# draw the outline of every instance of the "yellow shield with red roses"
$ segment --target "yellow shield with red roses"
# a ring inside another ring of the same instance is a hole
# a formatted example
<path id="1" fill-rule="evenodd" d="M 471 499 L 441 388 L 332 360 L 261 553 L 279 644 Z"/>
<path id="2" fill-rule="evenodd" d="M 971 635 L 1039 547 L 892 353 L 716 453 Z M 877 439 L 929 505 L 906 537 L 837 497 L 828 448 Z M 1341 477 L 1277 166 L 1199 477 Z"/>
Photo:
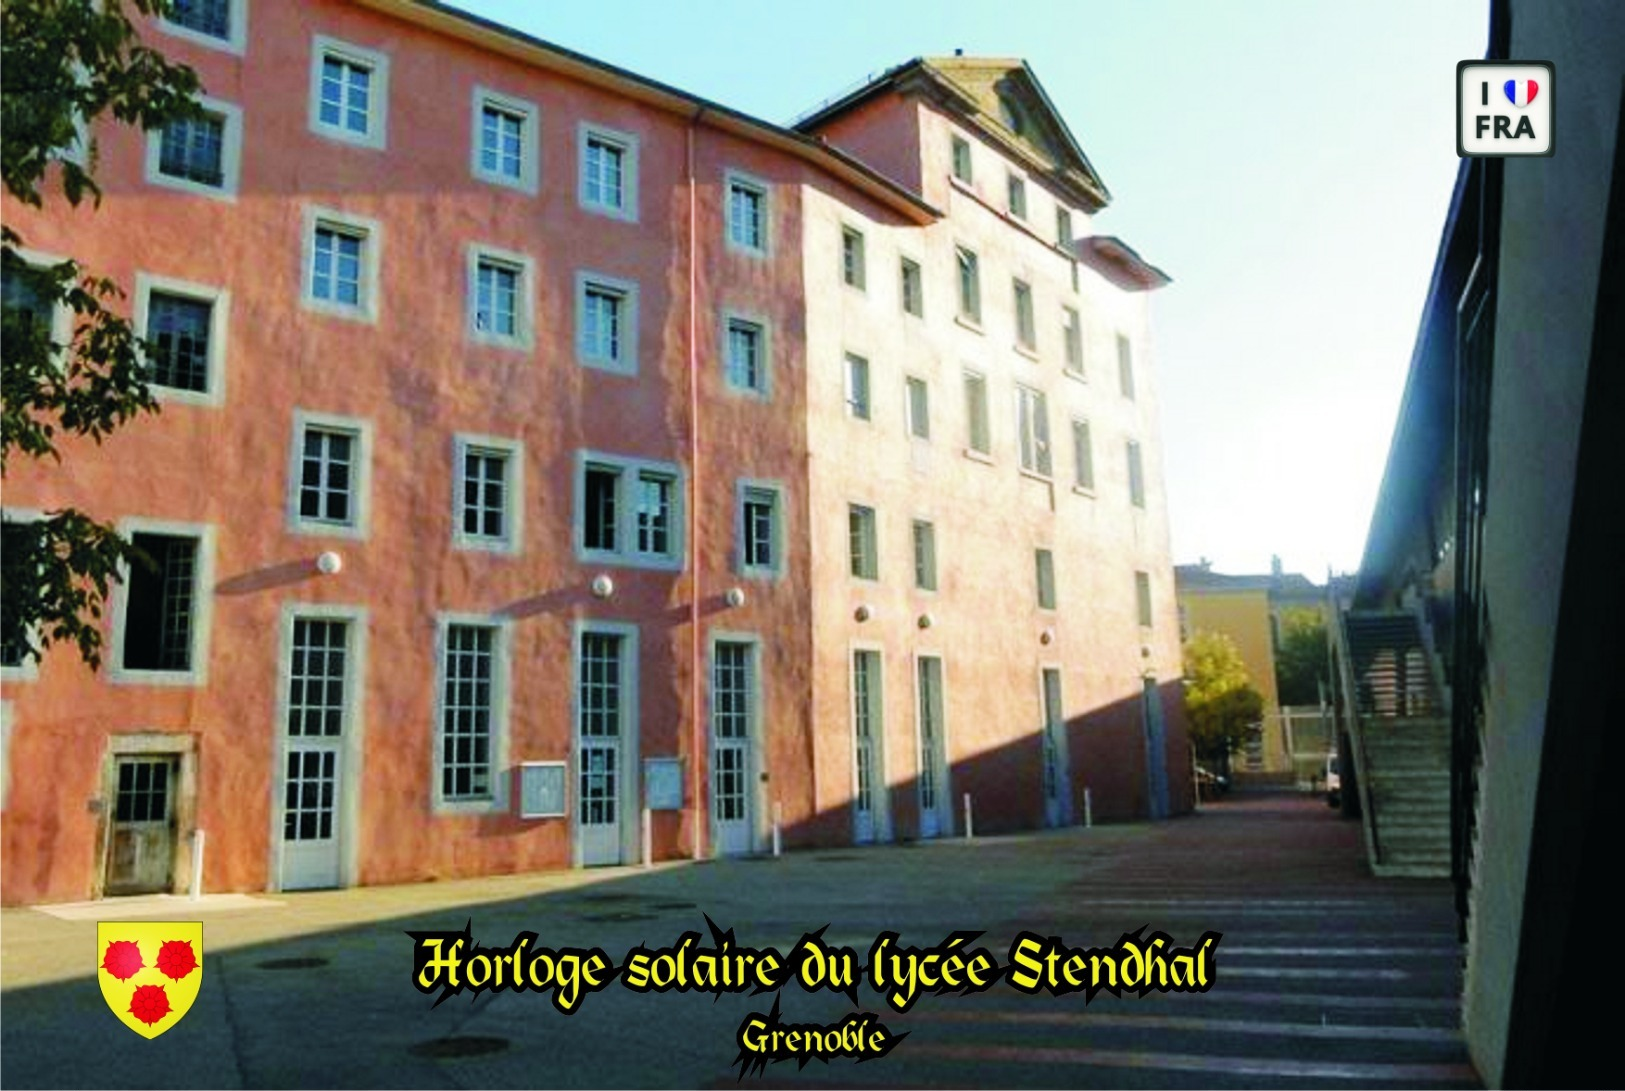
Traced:
<path id="1" fill-rule="evenodd" d="M 190 1009 L 198 994 L 202 976 L 203 932 L 202 922 L 97 922 L 97 975 L 103 996 L 114 1014 L 135 1032 L 151 1040 L 175 1026 Z"/>

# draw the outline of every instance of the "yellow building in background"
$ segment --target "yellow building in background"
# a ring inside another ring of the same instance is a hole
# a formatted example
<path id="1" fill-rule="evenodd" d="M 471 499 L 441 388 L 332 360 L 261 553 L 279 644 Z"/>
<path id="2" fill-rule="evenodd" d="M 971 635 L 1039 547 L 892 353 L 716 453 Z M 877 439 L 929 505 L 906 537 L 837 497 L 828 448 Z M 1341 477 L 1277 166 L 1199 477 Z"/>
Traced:
<path id="1" fill-rule="evenodd" d="M 1284 573 L 1276 556 L 1268 574 L 1229 575 L 1213 571 L 1210 562 L 1176 566 L 1176 591 L 1182 643 L 1198 632 L 1218 632 L 1230 637 L 1239 651 L 1252 682 L 1263 697 L 1263 718 L 1257 731 L 1251 735 L 1238 765 L 1232 767 L 1239 772 L 1271 774 L 1296 780 L 1311 778 L 1322 766 L 1329 747 L 1329 732 L 1318 705 L 1282 707 L 1277 674 L 1277 659 L 1288 613 L 1313 610 L 1323 621 L 1327 616 L 1327 589 L 1298 573 Z"/>

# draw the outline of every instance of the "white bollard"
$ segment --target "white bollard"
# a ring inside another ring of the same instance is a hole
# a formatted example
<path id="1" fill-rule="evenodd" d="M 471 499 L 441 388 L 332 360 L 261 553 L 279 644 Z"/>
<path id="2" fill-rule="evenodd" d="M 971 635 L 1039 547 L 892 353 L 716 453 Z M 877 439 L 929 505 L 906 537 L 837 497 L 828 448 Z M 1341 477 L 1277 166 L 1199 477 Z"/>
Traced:
<path id="1" fill-rule="evenodd" d="M 772 855 L 776 858 L 782 856 L 782 804 L 776 800 L 773 809 L 772 840 Z"/>
<path id="2" fill-rule="evenodd" d="M 964 839 L 971 840 L 974 836 L 973 829 L 972 806 L 971 794 L 967 792 L 963 794 L 964 828 Z"/>
<path id="3" fill-rule="evenodd" d="M 1086 787 L 1084 791 L 1084 806 L 1085 828 L 1092 828 L 1092 800 L 1091 789 Z"/>
<path id="4" fill-rule="evenodd" d="M 646 807 L 642 809 L 642 866 L 646 868 L 652 867 L 653 860 L 652 855 L 652 813 L 650 808 Z"/>
<path id="5" fill-rule="evenodd" d="M 201 828 L 193 831 L 193 851 L 191 885 L 189 895 L 190 900 L 197 901 L 201 899 L 203 880 L 203 865 L 205 842 L 205 833 Z"/>

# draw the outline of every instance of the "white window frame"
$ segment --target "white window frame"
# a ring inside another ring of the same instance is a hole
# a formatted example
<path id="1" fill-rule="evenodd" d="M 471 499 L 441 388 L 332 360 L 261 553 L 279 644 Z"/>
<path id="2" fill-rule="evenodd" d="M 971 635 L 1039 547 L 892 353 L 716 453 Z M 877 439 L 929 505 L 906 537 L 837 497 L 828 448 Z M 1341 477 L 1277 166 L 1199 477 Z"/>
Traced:
<path id="1" fill-rule="evenodd" d="M 964 409 L 966 416 L 965 443 L 965 454 L 972 459 L 991 462 L 994 442 L 988 375 L 974 368 L 964 368 L 962 374 L 962 386 Z M 979 408 L 985 448 L 975 446 L 976 431 L 974 417 L 969 394 L 971 379 L 979 380 L 981 393 Z"/>
<path id="2" fill-rule="evenodd" d="M 931 441 L 930 383 L 921 375 L 909 374 L 904 376 L 904 394 L 905 424 L 906 433 L 911 441 L 926 443 Z M 916 414 L 915 393 L 916 387 L 920 390 L 923 403 L 923 418 Z"/>
<path id="3" fill-rule="evenodd" d="M 1017 352 L 1029 357 L 1037 358 L 1039 354 L 1039 339 L 1037 315 L 1037 303 L 1032 279 L 1016 275 L 1012 280 L 1012 314 L 1014 338 L 1014 346 Z M 1022 306 L 1023 297 L 1026 301 L 1025 313 Z M 1024 339 L 1025 334 L 1030 334 L 1030 339 Z"/>
<path id="4" fill-rule="evenodd" d="M 540 110 L 536 103 L 500 92 L 482 85 L 473 87 L 471 111 L 470 167 L 473 178 L 533 195 L 538 194 L 540 176 L 539 149 Z M 516 178 L 500 171 L 487 170 L 483 165 L 483 118 L 486 107 L 517 117 L 521 121 L 520 175 Z"/>
<path id="5" fill-rule="evenodd" d="M 940 565 L 937 544 L 937 520 L 924 516 L 917 516 L 910 520 L 910 549 L 911 565 L 914 574 L 913 589 L 917 594 L 936 594 L 940 587 Z M 926 539 L 930 581 L 929 586 L 920 581 L 920 527 L 928 528 Z"/>
<path id="6" fill-rule="evenodd" d="M 772 251 L 772 216 L 771 187 L 766 180 L 736 169 L 728 169 L 725 173 L 724 233 L 727 247 L 730 251 L 755 257 L 767 257 Z M 755 193 L 760 198 L 760 245 L 756 247 L 734 237 L 733 209 L 734 195 L 736 188 Z"/>
<path id="7" fill-rule="evenodd" d="M 510 756 L 510 728 L 513 628 L 512 620 L 498 615 L 457 612 L 442 612 L 436 615 L 435 646 L 435 685 L 430 802 L 432 814 L 493 814 L 506 812 L 509 808 Z M 454 624 L 493 629 L 490 692 L 491 747 L 491 800 L 449 800 L 443 796 L 445 702 L 448 634 Z"/>
<path id="8" fill-rule="evenodd" d="M 1062 304 L 1063 356 L 1063 374 L 1079 380 L 1087 381 L 1087 343 L 1081 309 L 1069 304 Z M 1075 325 L 1076 330 L 1075 341 L 1077 357 L 1076 362 L 1071 358 L 1074 344 L 1073 330 Z"/>
<path id="9" fill-rule="evenodd" d="M 966 244 L 956 242 L 954 250 L 955 320 L 961 325 L 980 332 L 983 324 L 984 305 L 982 289 L 982 268 L 978 251 Z M 965 281 L 961 258 L 964 254 L 970 256 L 974 274 L 971 281 L 974 310 L 967 313 L 966 306 Z"/>
<path id="10" fill-rule="evenodd" d="M 1150 629 L 1154 627 L 1155 613 L 1155 599 L 1150 573 L 1145 570 L 1135 570 L 1135 581 L 1136 615 L 1140 629 Z"/>
<path id="11" fill-rule="evenodd" d="M 579 563 L 671 571 L 683 570 L 686 554 L 686 477 L 678 463 L 635 458 L 587 449 L 577 449 L 574 470 L 574 501 L 572 521 L 572 545 Z M 666 477 L 672 480 L 672 500 L 669 535 L 671 547 L 668 555 L 641 553 L 636 550 L 636 510 L 631 490 L 640 476 L 645 473 Z M 608 550 L 586 547 L 586 473 L 589 467 L 603 467 L 619 474 L 616 500 L 615 525 L 617 549 Z"/>
<path id="12" fill-rule="evenodd" d="M 220 116 L 222 123 L 221 163 L 222 181 L 218 187 L 161 173 L 160 168 L 164 127 L 147 130 L 144 163 L 144 178 L 147 184 L 234 203 L 239 190 L 243 136 L 242 109 L 235 104 L 201 94 L 196 101 L 206 112 Z"/>
<path id="13" fill-rule="evenodd" d="M 197 542 L 193 581 L 193 606 L 190 656 L 191 668 L 185 671 L 162 671 L 132 670 L 124 666 L 124 640 L 129 604 L 130 573 L 128 564 L 121 564 L 113 593 L 108 680 L 116 684 L 201 687 L 208 682 L 208 660 L 214 587 L 214 561 L 216 530 L 214 524 L 200 524 L 128 516 L 118 521 L 117 530 L 127 541 L 136 533 L 196 538 Z"/>
<path id="14" fill-rule="evenodd" d="M 303 212 L 301 294 L 302 304 L 305 309 L 328 315 L 375 324 L 379 317 L 380 290 L 379 277 L 382 228 L 378 220 L 319 206 L 306 205 Z M 314 264 L 317 231 L 322 228 L 361 237 L 360 303 L 354 306 L 316 297 L 314 293 Z"/>
<path id="15" fill-rule="evenodd" d="M 373 427 L 370 420 L 294 408 L 292 438 L 289 446 L 286 529 L 294 534 L 364 540 L 370 536 L 371 470 L 373 443 Z M 352 517 L 349 523 L 339 524 L 303 517 L 300 511 L 304 435 L 309 428 L 348 433 L 354 437 L 355 460 L 351 474 Z"/>
<path id="16" fill-rule="evenodd" d="M 906 253 L 899 256 L 899 274 L 898 278 L 899 308 L 901 312 L 916 318 L 924 319 L 925 301 L 923 263 L 916 258 Z M 910 269 L 914 272 L 917 289 L 917 297 L 918 309 L 910 309 L 908 305 L 907 274 Z"/>
<path id="17" fill-rule="evenodd" d="M 967 137 L 957 132 L 950 131 L 950 179 L 964 186 L 973 186 L 975 177 L 974 160 L 974 143 Z M 962 144 L 966 151 L 965 159 L 966 171 L 964 176 L 960 176 L 956 168 L 955 148 Z"/>
<path id="18" fill-rule="evenodd" d="M 471 343 L 492 347 L 528 351 L 534 347 L 535 331 L 535 286 L 534 261 L 530 256 L 481 243 L 471 243 L 466 247 L 465 333 Z M 479 271 L 482 264 L 505 268 L 517 274 L 516 281 L 515 334 L 509 335 L 479 328 L 478 301 Z"/>
<path id="19" fill-rule="evenodd" d="M 37 680 L 41 659 L 26 656 L 20 665 L 0 665 L 0 680 L 7 683 L 30 682 Z M 0 510 L 0 520 L 12 523 L 27 523 L 39 521 L 45 518 L 45 513 L 40 509 L 6 507 Z M 38 626 L 28 626 L 31 636 L 37 636 Z"/>
<path id="20" fill-rule="evenodd" d="M 224 402 L 226 342 L 229 326 L 230 292 L 223 288 L 137 271 L 133 325 L 141 339 L 149 338 L 148 320 L 153 291 L 210 304 L 210 313 L 206 389 L 200 392 L 168 387 L 149 382 L 149 387 L 158 401 L 219 408 Z"/>
<path id="21" fill-rule="evenodd" d="M 867 293 L 867 240 L 865 231 L 848 223 L 842 222 L 838 256 L 840 265 L 841 281 L 844 286 L 861 293 Z M 849 238 L 856 238 L 856 250 L 855 279 L 848 279 L 846 264 L 847 242 Z"/>
<path id="22" fill-rule="evenodd" d="M 848 500 L 848 518 L 842 529 L 846 545 L 845 552 L 847 560 L 846 570 L 848 578 L 866 583 L 878 583 L 880 579 L 880 544 L 882 540 L 879 509 L 873 502 Z M 869 512 L 869 529 L 866 546 L 870 553 L 872 575 L 863 575 L 853 571 L 853 557 L 851 545 L 851 520 L 856 508 Z"/>
<path id="23" fill-rule="evenodd" d="M 161 17 L 154 20 L 154 25 L 160 32 L 192 43 L 238 55 L 245 54 L 247 43 L 247 24 L 248 0 L 229 0 L 229 20 L 230 34 L 225 38 L 216 37 Z"/>
<path id="24" fill-rule="evenodd" d="M 1056 611 L 1059 606 L 1058 583 L 1054 548 L 1046 546 L 1035 546 L 1034 551 L 1035 602 L 1038 609 L 1047 612 Z"/>
<path id="25" fill-rule="evenodd" d="M 1096 479 L 1093 454 L 1093 433 L 1091 421 L 1087 417 L 1076 416 L 1071 419 L 1073 443 L 1074 476 L 1073 491 L 1082 495 L 1094 496 L 1096 489 Z M 1081 425 L 1085 442 L 1084 450 L 1087 456 L 1087 462 L 1079 457 L 1078 431 Z M 1082 471 L 1086 465 L 1088 469 L 1088 480 L 1084 482 Z"/>
<path id="26" fill-rule="evenodd" d="M 613 129 L 590 122 L 581 122 L 578 126 L 577 150 L 578 154 L 577 187 L 578 204 L 583 210 L 623 221 L 636 223 L 639 219 L 639 137 L 635 134 Z M 622 202 L 620 207 L 589 199 L 587 191 L 587 152 L 589 141 L 593 139 L 619 147 L 622 152 Z"/>
<path id="27" fill-rule="evenodd" d="M 53 361 L 59 369 L 65 365 L 67 351 L 74 332 L 74 312 L 65 300 L 59 299 L 52 304 L 49 320 L 49 338 L 58 351 L 53 353 Z M 24 247 L 14 247 L 14 253 L 29 268 L 42 271 L 72 259 L 61 256 Z"/>
<path id="28" fill-rule="evenodd" d="M 1030 207 L 1027 190 L 1027 180 L 1025 176 L 1015 171 L 1007 171 L 1006 200 L 1006 211 L 1012 217 L 1024 223 L 1029 222 L 1030 216 Z"/>
<path id="29" fill-rule="evenodd" d="M 736 482 L 735 527 L 735 542 L 736 570 L 742 577 L 778 580 L 786 571 L 785 550 L 790 539 L 786 529 L 787 509 L 784 484 L 777 480 L 742 478 Z M 745 516 L 745 503 L 765 495 L 771 496 L 773 509 L 772 528 L 772 563 L 768 565 L 748 563 L 746 546 L 748 526 Z"/>
<path id="30" fill-rule="evenodd" d="M 1147 507 L 1143 447 L 1137 440 L 1130 438 L 1125 442 L 1125 454 L 1128 490 L 1131 506 L 1144 511 Z"/>
<path id="31" fill-rule="evenodd" d="M 453 438 L 452 495 L 452 542 L 455 549 L 482 551 L 517 556 L 523 549 L 524 446 L 522 441 L 503 437 L 459 432 Z M 465 459 L 469 453 L 501 456 L 506 462 L 502 515 L 505 533 L 499 537 L 467 532 L 463 526 L 466 479 Z"/>
<path id="32" fill-rule="evenodd" d="M 721 322 L 723 373 L 723 384 L 726 391 L 744 397 L 760 400 L 770 400 L 773 392 L 772 341 L 770 326 L 764 315 L 724 308 Z M 732 327 L 736 323 L 748 325 L 756 328 L 757 336 L 759 385 L 754 387 L 737 385 L 733 380 L 730 356 Z"/>
<path id="33" fill-rule="evenodd" d="M 1051 433 L 1049 427 L 1047 394 L 1040 388 L 1018 383 L 1016 387 L 1016 407 L 1018 459 L 1022 474 L 1049 481 L 1053 478 L 1054 462 Z M 1029 439 L 1022 425 L 1022 403 L 1029 394 L 1034 400 L 1034 408 L 1030 416 L 1033 423 L 1030 439 L 1033 461 L 1030 466 L 1022 453 L 1023 440 Z"/>
<path id="34" fill-rule="evenodd" d="M 575 300 L 575 350 L 577 361 L 581 366 L 624 376 L 636 376 L 639 370 L 639 291 L 637 282 L 587 270 L 578 270 L 576 277 Z M 620 317 L 619 356 L 610 358 L 590 354 L 585 343 L 587 294 L 591 288 L 620 297 Z"/>
<path id="35" fill-rule="evenodd" d="M 842 359 L 843 389 L 845 397 L 846 415 L 848 419 L 871 423 L 874 418 L 874 389 L 873 368 L 869 357 L 861 353 L 845 350 Z M 853 360 L 862 361 L 865 383 L 863 413 L 859 414 L 854 400 L 857 392 L 853 380 Z"/>
<path id="36" fill-rule="evenodd" d="M 384 150 L 387 142 L 389 91 L 389 58 L 385 53 L 317 33 L 312 40 L 308 96 L 308 122 L 310 131 L 322 137 L 355 146 L 376 150 Z M 370 69 L 368 123 L 366 133 L 357 133 L 340 124 L 335 126 L 321 120 L 321 93 L 323 60 L 329 56 L 352 65 Z"/>

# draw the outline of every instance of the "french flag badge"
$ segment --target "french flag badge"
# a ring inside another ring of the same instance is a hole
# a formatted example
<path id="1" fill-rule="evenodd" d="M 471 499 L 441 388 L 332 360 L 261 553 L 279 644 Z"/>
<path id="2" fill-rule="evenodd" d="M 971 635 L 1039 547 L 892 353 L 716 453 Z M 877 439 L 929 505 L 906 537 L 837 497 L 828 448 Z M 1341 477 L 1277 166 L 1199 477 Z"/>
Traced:
<path id="1" fill-rule="evenodd" d="M 1539 92 L 1539 84 L 1533 80 L 1507 80 L 1504 85 L 1504 92 L 1509 102 L 1513 105 L 1520 108 L 1525 107 L 1535 100 Z"/>

